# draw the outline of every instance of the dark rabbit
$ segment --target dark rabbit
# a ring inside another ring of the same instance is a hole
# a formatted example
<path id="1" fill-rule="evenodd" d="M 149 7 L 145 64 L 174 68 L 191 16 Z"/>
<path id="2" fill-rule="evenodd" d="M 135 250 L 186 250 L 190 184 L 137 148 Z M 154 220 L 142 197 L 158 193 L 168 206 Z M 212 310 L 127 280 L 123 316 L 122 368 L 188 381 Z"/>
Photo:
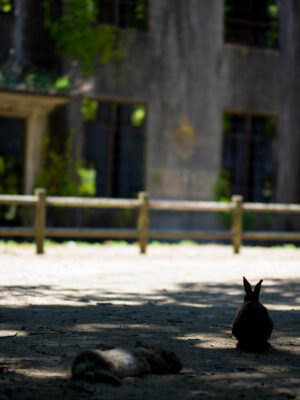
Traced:
<path id="1" fill-rule="evenodd" d="M 259 296 L 260 291 L 263 280 L 260 280 L 255 286 L 253 292 L 251 285 L 244 276 L 243 281 L 246 294 L 244 298 L 244 302 L 237 312 L 232 327 L 232 334 L 239 340 L 237 345 L 241 350 L 257 352 L 264 351 L 269 345 L 268 340 L 271 335 L 273 327 L 273 322 L 269 316 L 267 308 L 260 303 Z"/>

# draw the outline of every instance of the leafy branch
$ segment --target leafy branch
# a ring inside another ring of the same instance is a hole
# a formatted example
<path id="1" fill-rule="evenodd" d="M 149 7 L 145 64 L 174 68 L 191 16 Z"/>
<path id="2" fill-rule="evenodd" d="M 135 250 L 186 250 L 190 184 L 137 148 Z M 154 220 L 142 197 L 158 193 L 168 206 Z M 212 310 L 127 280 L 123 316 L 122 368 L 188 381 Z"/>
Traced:
<path id="1" fill-rule="evenodd" d="M 55 43 L 57 49 L 61 52 L 81 62 L 83 74 L 86 77 L 92 74 L 95 68 L 95 62 L 102 64 L 106 63 L 109 59 L 119 59 L 123 57 L 123 52 L 117 44 L 117 28 L 109 25 L 98 24 L 98 20 L 99 8 L 94 0 L 63 0 L 64 11 L 61 17 L 53 23 L 51 16 L 51 0 L 44 0 L 43 4 L 45 13 L 45 25 L 50 31 L 51 36 Z"/>

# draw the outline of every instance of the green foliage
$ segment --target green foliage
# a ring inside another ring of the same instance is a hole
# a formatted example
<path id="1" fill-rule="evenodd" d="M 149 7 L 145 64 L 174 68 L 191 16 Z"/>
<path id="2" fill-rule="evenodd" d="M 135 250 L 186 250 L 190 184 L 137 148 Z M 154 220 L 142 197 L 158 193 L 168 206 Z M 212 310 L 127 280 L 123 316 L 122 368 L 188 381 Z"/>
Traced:
<path id="1" fill-rule="evenodd" d="M 267 36 L 266 41 L 268 46 L 271 47 L 277 47 L 278 45 L 278 7 L 275 1 L 273 0 L 269 0 L 269 3 L 267 7 L 267 12 L 270 24 L 270 26 L 267 32 Z"/>
<path id="2" fill-rule="evenodd" d="M 256 215 L 252 213 L 248 212 L 243 212 L 243 229 L 247 231 L 252 230 L 254 230 L 256 227 Z"/>
<path id="3" fill-rule="evenodd" d="M 187 246 L 196 245 L 197 243 L 195 241 L 191 240 L 180 240 L 178 244 L 183 246 Z"/>
<path id="4" fill-rule="evenodd" d="M 42 187 L 46 189 L 48 195 L 73 196 L 77 194 L 76 183 L 74 176 L 74 165 L 72 160 L 71 153 L 73 135 L 73 131 L 71 131 L 65 143 L 64 151 L 60 154 L 51 145 L 51 137 L 50 132 L 47 133 L 44 140 L 43 156 L 45 165 L 36 176 L 35 187 Z"/>
<path id="5" fill-rule="evenodd" d="M 269 1 L 268 9 L 268 15 L 271 20 L 277 20 L 278 18 L 278 7 L 276 3 L 273 2 L 275 1 Z"/>
<path id="6" fill-rule="evenodd" d="M 272 229 L 273 221 L 273 215 L 269 213 L 264 213 L 263 215 L 264 221 L 264 225 L 265 223 L 266 229 L 272 230 L 270 229 Z"/>
<path id="7" fill-rule="evenodd" d="M 226 133 L 230 132 L 230 131 L 232 128 L 232 119 L 233 115 L 228 113 L 225 113 L 223 117 L 223 132 Z"/>
<path id="8" fill-rule="evenodd" d="M 125 226 L 129 226 L 132 219 L 133 214 L 131 209 L 125 208 L 120 211 L 120 225 L 121 227 Z"/>
<path id="9" fill-rule="evenodd" d="M 276 132 L 277 120 L 277 118 L 275 117 L 266 117 L 268 118 L 264 118 L 264 135 L 274 137 Z"/>
<path id="10" fill-rule="evenodd" d="M 143 125 L 146 117 L 146 107 L 143 105 L 138 105 L 133 108 L 133 111 L 131 115 L 131 122 L 133 126 L 140 127 Z"/>
<path id="11" fill-rule="evenodd" d="M 21 161 L 18 157 L 12 156 L 0 156 L 0 194 L 19 194 L 19 172 L 21 169 Z M 5 221 L 11 221 L 16 217 L 17 213 L 17 206 L 13 205 L 9 205 L 11 206 L 7 206 L 1 207 Z"/>
<path id="12" fill-rule="evenodd" d="M 97 100 L 89 99 L 86 98 L 82 100 L 82 105 L 81 109 L 82 115 L 84 121 L 96 120 L 97 118 L 97 114 L 99 103 Z"/>
<path id="13" fill-rule="evenodd" d="M 71 130 L 65 142 L 63 151 L 58 152 L 52 144 L 52 138 L 50 132 L 47 133 L 44 140 L 43 151 L 44 167 L 39 172 L 36 177 L 35 183 L 35 187 L 42 187 L 46 189 L 48 195 L 71 196 L 81 195 L 82 196 L 94 196 L 96 192 L 96 171 L 91 168 L 84 168 L 81 164 L 75 165 L 72 155 L 72 147 L 74 132 Z"/>
<path id="14" fill-rule="evenodd" d="M 297 246 L 295 244 L 291 243 L 284 243 L 286 244 L 275 245 L 271 247 L 274 248 L 278 248 L 282 249 L 280 248 L 287 249 L 297 249 Z"/>
<path id="15" fill-rule="evenodd" d="M 70 91 L 72 88 L 72 86 L 68 77 L 67 76 L 63 76 L 58 78 L 57 78 L 54 84 L 54 87 L 59 90 L 64 91 Z"/>
<path id="16" fill-rule="evenodd" d="M 144 30 L 148 28 L 149 14 L 148 0 L 138 0 L 138 3 L 135 9 L 136 28 L 140 29 Z"/>
<path id="17" fill-rule="evenodd" d="M 10 156 L 6 156 L 4 157 L 0 156 L 0 193 L 7 194 L 18 194 L 19 188 L 18 172 L 21 166 L 21 161 L 18 157 Z"/>
<path id="18" fill-rule="evenodd" d="M 68 77 L 64 76 L 55 79 L 40 72 L 36 70 L 32 70 L 31 72 L 24 73 L 21 69 L 17 68 L 13 68 L 9 63 L 0 68 L 0 85 L 14 87 L 22 89 L 37 90 L 44 90 L 49 91 L 54 89 L 60 91 L 65 92 L 69 92 L 72 88 L 71 84 Z"/>
<path id="19" fill-rule="evenodd" d="M 215 188 L 215 200 L 223 202 L 231 202 L 232 186 L 232 179 L 231 172 L 224 168 L 222 168 L 218 179 Z M 245 212 L 243 214 L 243 229 L 248 230 L 253 230 L 255 227 L 255 216 L 253 213 Z M 232 211 L 224 211 L 222 212 L 217 212 L 216 214 L 217 218 L 223 221 L 224 225 L 228 228 L 231 224 L 232 218 Z"/>
<path id="20" fill-rule="evenodd" d="M 230 171 L 224 168 L 222 168 L 220 172 L 220 174 L 215 187 L 215 199 L 218 201 L 226 202 L 230 202 L 231 192 L 231 185 L 232 185 L 231 181 L 232 179 Z M 230 211 L 225 211 L 223 212 L 218 212 L 216 213 L 216 217 L 222 221 L 223 221 L 224 225 L 228 227 L 231 224 L 232 214 Z"/>
<path id="21" fill-rule="evenodd" d="M 232 178 L 231 173 L 228 169 L 222 168 L 220 172 L 220 174 L 215 187 L 215 197 L 217 201 L 229 202 L 230 200 L 232 188 Z"/>
<path id="22" fill-rule="evenodd" d="M 78 167 L 77 170 L 79 177 L 80 182 L 79 185 L 79 194 L 82 196 L 94 196 L 96 193 L 96 170 L 92 168 L 88 168 Z"/>
<path id="23" fill-rule="evenodd" d="M 12 0 L 0 0 L 0 12 L 4 13 L 8 13 L 12 11 L 13 7 L 13 5 Z"/>
<path id="24" fill-rule="evenodd" d="M 51 18 L 51 8 L 49 0 L 44 0 L 45 22 L 45 26 L 50 29 L 51 36 L 58 50 L 71 57 L 80 61 L 84 76 L 90 76 L 94 71 L 94 66 L 96 59 L 102 65 L 112 58 L 119 59 L 123 56 L 123 53 L 117 45 L 117 29 L 112 26 L 97 24 L 98 9 L 96 0 L 64 0 L 64 13 L 59 20 L 52 23 Z"/>

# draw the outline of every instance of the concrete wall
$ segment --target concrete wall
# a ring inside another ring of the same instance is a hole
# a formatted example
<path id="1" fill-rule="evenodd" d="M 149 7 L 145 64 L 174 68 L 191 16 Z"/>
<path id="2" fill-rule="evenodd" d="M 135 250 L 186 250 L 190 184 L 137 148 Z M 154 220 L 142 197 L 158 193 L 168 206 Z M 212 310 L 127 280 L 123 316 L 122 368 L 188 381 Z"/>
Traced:
<path id="1" fill-rule="evenodd" d="M 281 52 L 277 50 L 254 48 L 223 43 L 223 1 L 217 0 L 208 2 L 192 0 L 151 0 L 151 27 L 149 32 L 123 31 L 120 38 L 125 55 L 124 59 L 101 67 L 96 75 L 86 83 L 84 95 L 88 97 L 126 101 L 145 102 L 148 107 L 147 130 L 147 189 L 153 197 L 210 200 L 214 199 L 214 189 L 221 162 L 222 132 L 222 116 L 224 111 L 243 112 L 266 115 L 279 115 L 281 111 Z"/>
<path id="2" fill-rule="evenodd" d="M 120 60 L 112 61 L 105 65 L 98 66 L 96 74 L 87 81 L 81 89 L 86 96 L 104 99 L 108 100 L 113 99 L 123 100 L 137 102 L 145 102 L 148 97 L 149 87 L 153 65 L 153 60 L 151 56 L 150 45 L 150 39 L 151 33 L 141 32 L 134 30 L 123 30 L 119 38 L 119 45 L 123 52 L 123 56 Z"/>
<path id="3" fill-rule="evenodd" d="M 209 2 L 170 0 L 165 2 L 153 1 L 153 33 L 151 37 L 151 48 L 153 57 L 152 78 L 150 85 L 148 119 L 148 143 L 147 184 L 152 197 L 191 199 L 211 199 L 220 164 L 221 124 L 220 79 L 223 38 L 223 3 L 217 0 L 213 0 Z"/>
<path id="4" fill-rule="evenodd" d="M 298 65 L 298 24 L 299 12 L 296 1 L 286 0 L 280 3 L 281 24 L 280 22 L 281 50 L 226 44 L 223 39 L 223 2 L 219 0 L 210 1 L 186 0 L 151 0 L 151 28 L 149 32 L 124 31 L 121 35 L 121 42 L 126 56 L 123 60 L 110 63 L 99 71 L 87 84 L 85 95 L 97 98 L 144 102 L 148 105 L 147 128 L 147 188 L 152 198 L 214 200 L 214 189 L 221 165 L 222 131 L 222 115 L 226 111 L 278 116 L 279 120 L 276 157 L 277 167 L 277 200 L 282 201 L 297 201 L 299 190 L 295 181 L 300 164 L 295 154 L 285 168 L 286 161 L 298 142 L 297 104 L 299 104 L 296 70 Z M 184 217 L 184 221 L 190 226 L 195 222 L 193 217 Z M 289 188 L 286 184 L 287 179 L 292 179 Z"/>
<path id="5" fill-rule="evenodd" d="M 279 50 L 274 49 L 254 48 L 238 45 L 225 44 L 223 53 L 222 76 L 222 103 L 223 109 L 231 111 L 249 112 L 268 115 L 280 114 L 280 81 L 278 78 L 280 75 L 280 62 L 281 56 Z"/>
<path id="6" fill-rule="evenodd" d="M 126 56 L 122 59 L 100 67 L 96 74 L 83 85 L 83 95 L 101 100 L 114 100 L 146 103 L 148 108 L 147 123 L 147 134 L 146 187 L 152 198 L 213 200 L 215 184 L 220 170 L 222 139 L 222 116 L 224 111 L 241 112 L 279 116 L 277 156 L 277 200 L 293 202 L 300 201 L 300 164 L 297 150 L 300 144 L 299 125 L 300 84 L 298 71 L 300 58 L 300 5 L 298 0 L 280 0 L 280 50 L 258 49 L 242 46 L 224 44 L 223 33 L 224 17 L 222 0 L 150 0 L 151 23 L 149 32 L 140 32 L 128 29 L 121 32 L 119 40 Z M 19 57 L 25 61 L 34 59 L 31 49 L 40 48 L 39 41 L 35 42 L 36 30 L 32 28 L 27 32 L 30 21 L 37 23 L 36 19 L 29 15 L 35 0 L 16 0 L 16 10 L 18 21 L 15 30 L 16 47 L 20 49 Z M 67 125 L 75 129 L 79 144 L 74 150 L 76 158 L 80 158 L 80 150 L 82 142 L 82 123 L 79 118 L 80 103 L 74 103 L 68 111 Z"/>
<path id="7" fill-rule="evenodd" d="M 300 56 L 300 3 L 296 0 L 291 0 L 287 1 L 281 0 L 279 2 L 281 12 L 280 15 L 281 28 L 280 42 L 281 52 L 279 81 L 280 79 L 280 121 L 278 135 L 278 158 L 277 187 L 276 200 L 280 202 L 293 203 L 300 203 L 300 161 L 299 157 L 300 141 L 300 78 L 299 74 Z M 300 218 L 296 216 L 284 216 L 280 218 L 280 227 L 287 229 L 299 229 L 300 222 Z"/>
<path id="8" fill-rule="evenodd" d="M 131 101 L 146 102 L 148 107 L 147 126 L 147 189 L 154 198 L 211 199 L 220 164 L 221 128 L 221 111 L 220 81 L 223 38 L 223 1 L 213 0 L 208 2 L 193 0 L 152 0 L 151 5 L 151 32 L 125 32 L 121 37 L 126 56 L 122 61 L 110 63 L 100 70 L 98 75 L 91 79 L 86 86 L 85 96 L 108 99 L 125 99 Z"/>

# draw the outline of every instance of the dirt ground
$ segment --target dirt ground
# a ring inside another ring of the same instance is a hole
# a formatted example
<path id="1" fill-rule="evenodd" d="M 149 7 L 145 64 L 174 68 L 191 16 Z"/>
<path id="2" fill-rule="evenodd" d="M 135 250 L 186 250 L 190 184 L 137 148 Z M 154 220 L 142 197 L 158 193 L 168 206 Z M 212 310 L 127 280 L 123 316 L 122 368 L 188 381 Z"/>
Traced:
<path id="1" fill-rule="evenodd" d="M 113 245 L 83 246 L 72 243 L 64 246 L 47 246 L 45 255 L 37 256 L 32 245 L 20 246 L 0 244 L 0 400 L 73 399 L 109 400 L 114 399 L 219 399 L 300 399 L 300 249 L 243 247 L 240 255 L 233 256 L 231 246 L 211 245 L 154 245 L 148 247 L 147 255 L 140 255 L 136 245 Z M 70 379 L 70 366 L 73 358 L 80 351 L 88 348 L 133 347 L 137 339 L 175 351 L 185 367 L 179 374 L 159 376 L 153 375 L 125 379 L 122 385 L 117 387 L 106 384 L 93 384 Z M 275 326 L 271 340 L 272 347 L 263 354 L 243 353 L 236 349 L 231 333 L 231 323 L 243 297 L 242 282 L 243 274 L 254 284 L 263 277 L 261 300 L 268 307 Z"/>

